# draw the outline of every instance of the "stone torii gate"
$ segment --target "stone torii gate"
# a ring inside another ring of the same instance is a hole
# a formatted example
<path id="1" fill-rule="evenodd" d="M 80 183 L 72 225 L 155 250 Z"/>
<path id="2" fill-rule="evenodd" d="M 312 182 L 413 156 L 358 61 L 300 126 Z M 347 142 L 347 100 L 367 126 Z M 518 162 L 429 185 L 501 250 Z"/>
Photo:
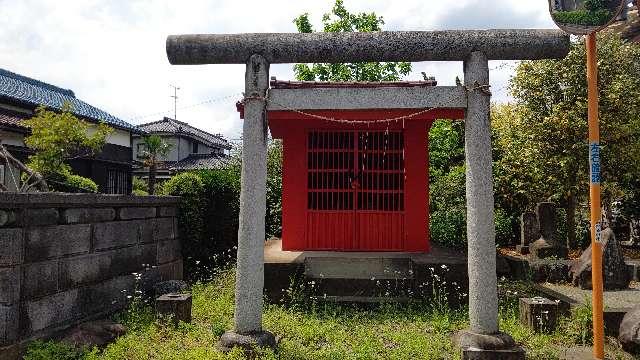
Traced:
<path id="1" fill-rule="evenodd" d="M 262 307 L 264 276 L 263 257 L 264 240 L 267 132 L 267 91 L 269 84 L 269 65 L 275 63 L 336 63 L 382 61 L 464 61 L 464 84 L 468 90 L 462 92 L 456 87 L 438 87 L 424 89 L 427 94 L 416 108 L 455 107 L 442 102 L 443 98 L 454 99 L 455 104 L 466 103 L 465 130 L 465 148 L 470 331 L 461 332 L 458 341 L 465 351 L 479 351 L 484 356 L 504 356 L 494 352 L 521 353 L 508 335 L 499 332 L 497 291 L 492 166 L 489 111 L 490 103 L 488 60 L 532 60 L 565 57 L 569 49 L 569 38 L 559 30 L 462 30 L 458 31 L 437 31 L 346 33 L 269 33 L 176 35 L 167 37 L 166 50 L 170 63 L 176 65 L 221 64 L 246 64 L 240 209 L 238 241 L 234 331 L 227 332 L 221 339 L 221 346 L 276 345 L 273 335 L 262 329 Z"/>

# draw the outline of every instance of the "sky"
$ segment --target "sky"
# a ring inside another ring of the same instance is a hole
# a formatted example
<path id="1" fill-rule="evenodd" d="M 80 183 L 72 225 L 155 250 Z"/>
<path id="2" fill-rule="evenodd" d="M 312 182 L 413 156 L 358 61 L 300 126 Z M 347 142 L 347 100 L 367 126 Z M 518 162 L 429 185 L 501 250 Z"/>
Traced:
<path id="1" fill-rule="evenodd" d="M 271 1 L 237 0 L 0 0 L 0 68 L 73 90 L 78 98 L 133 124 L 139 124 L 159 120 L 164 116 L 173 116 L 173 90 L 170 85 L 178 86 L 177 118 L 209 132 L 222 134 L 231 141 L 241 137 L 241 122 L 236 111 L 235 102 L 240 99 L 244 84 L 244 65 L 171 66 L 168 62 L 165 51 L 166 36 L 172 34 L 266 32 L 295 32 L 294 18 L 303 13 L 308 12 L 316 29 L 321 29 L 321 14 L 330 11 L 334 0 Z M 548 0 L 463 0 L 451 1 L 429 0 L 345 0 L 345 5 L 350 12 L 374 12 L 385 19 L 384 30 L 496 29 L 501 28 L 556 28 L 547 10 Z M 413 64 L 413 70 L 406 80 L 421 80 L 423 72 L 435 76 L 439 85 L 454 85 L 456 76 L 462 77 L 462 62 L 422 62 Z M 516 63 L 492 61 L 490 77 L 494 102 L 508 102 L 507 84 Z M 285 80 L 293 79 L 292 65 L 272 65 L 270 75 Z"/>

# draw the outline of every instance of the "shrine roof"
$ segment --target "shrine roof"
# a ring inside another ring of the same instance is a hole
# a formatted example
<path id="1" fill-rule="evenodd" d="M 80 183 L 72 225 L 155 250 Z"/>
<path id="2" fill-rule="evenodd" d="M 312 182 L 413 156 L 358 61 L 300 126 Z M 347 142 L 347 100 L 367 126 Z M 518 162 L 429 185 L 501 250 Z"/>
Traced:
<path id="1" fill-rule="evenodd" d="M 418 81 L 392 81 L 370 82 L 352 81 L 354 82 L 337 82 L 315 81 L 292 81 L 278 80 L 274 77 L 272 77 L 270 83 L 270 87 L 276 89 L 291 89 L 314 88 L 369 88 L 392 87 L 429 87 L 436 86 L 437 82 L 434 78 Z"/>

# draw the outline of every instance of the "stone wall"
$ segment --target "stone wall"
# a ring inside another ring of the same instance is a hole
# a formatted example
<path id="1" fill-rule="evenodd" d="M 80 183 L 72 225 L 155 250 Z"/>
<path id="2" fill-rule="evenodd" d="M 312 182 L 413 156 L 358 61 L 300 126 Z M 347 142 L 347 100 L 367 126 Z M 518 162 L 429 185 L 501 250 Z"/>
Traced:
<path id="1" fill-rule="evenodd" d="M 182 257 L 177 231 L 176 213 L 178 198 L 153 196 L 140 197 L 115 195 L 41 193 L 26 194 L 0 193 L 0 359 L 8 358 L 7 353 L 17 351 L 15 345 L 34 338 L 48 338 L 81 321 L 104 316 L 124 307 L 137 290 L 145 290 L 159 280 L 182 279 Z"/>

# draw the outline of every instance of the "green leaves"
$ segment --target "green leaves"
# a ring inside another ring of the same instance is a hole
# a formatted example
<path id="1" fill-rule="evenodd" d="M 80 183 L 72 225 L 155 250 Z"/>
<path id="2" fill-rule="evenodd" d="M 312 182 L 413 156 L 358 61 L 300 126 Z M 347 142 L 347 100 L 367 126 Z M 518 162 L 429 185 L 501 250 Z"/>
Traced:
<path id="1" fill-rule="evenodd" d="M 29 157 L 27 166 L 47 177 L 70 174 L 71 169 L 64 160 L 92 155 L 99 151 L 105 143 L 107 137 L 114 131 L 104 123 L 95 125 L 79 119 L 74 115 L 70 104 L 65 103 L 60 112 L 51 111 L 41 106 L 36 109 L 35 116 L 23 122 L 31 130 L 31 135 L 25 138 L 26 145 L 35 150 L 35 154 Z"/>
<path id="2" fill-rule="evenodd" d="M 296 78 L 301 81 L 333 81 L 337 82 L 358 81 L 396 81 L 409 74 L 411 70 L 411 64 L 407 62 L 369 62 L 363 63 L 329 64 L 324 63 L 304 64 L 297 64 L 293 67 Z M 365 32 L 382 31 L 383 19 L 372 12 L 355 14 L 349 13 L 345 7 L 343 0 L 336 0 L 331 13 L 325 13 L 322 18 L 323 26 L 323 32 Z M 310 22 L 308 13 L 304 13 L 293 21 L 300 33 L 310 33 L 315 32 Z"/>

